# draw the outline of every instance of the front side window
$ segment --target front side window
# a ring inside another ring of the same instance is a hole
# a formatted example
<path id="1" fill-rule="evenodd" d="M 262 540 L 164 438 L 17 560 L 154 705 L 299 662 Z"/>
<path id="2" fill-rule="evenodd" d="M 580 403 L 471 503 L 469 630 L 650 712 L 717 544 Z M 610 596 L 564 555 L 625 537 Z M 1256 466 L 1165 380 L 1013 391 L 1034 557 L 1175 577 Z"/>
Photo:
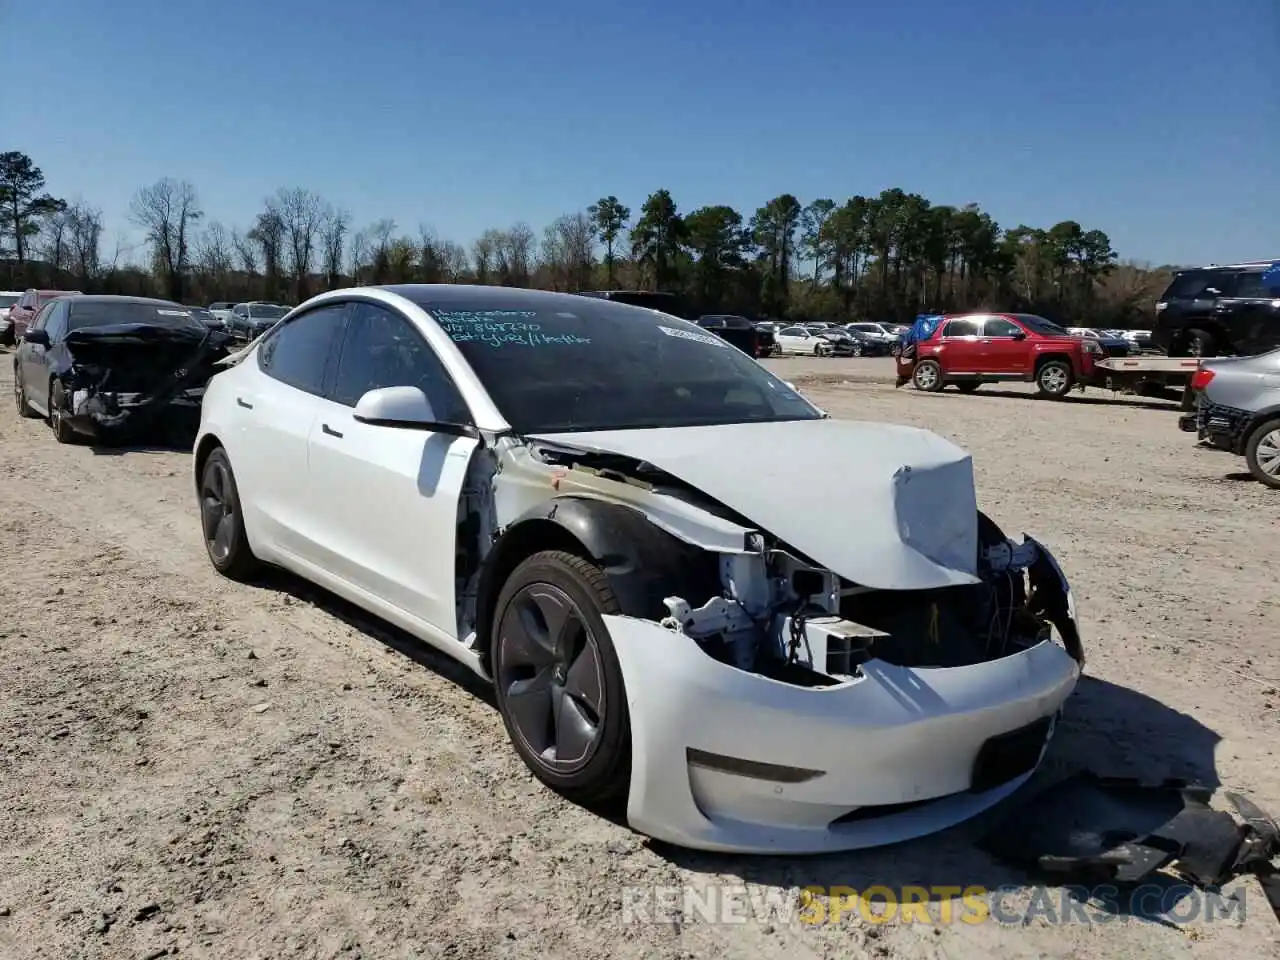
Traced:
<path id="1" fill-rule="evenodd" d="M 52 301 L 48 304 L 44 329 L 48 334 L 51 342 L 59 342 L 68 330 L 68 304 L 64 301 Z"/>
<path id="2" fill-rule="evenodd" d="M 37 313 L 31 326 L 31 329 L 40 330 L 44 330 L 49 320 L 52 313 L 52 305 L 47 305 Z"/>
<path id="3" fill-rule="evenodd" d="M 438 357 L 406 318 L 381 306 L 365 303 L 354 303 L 341 350 L 331 399 L 352 408 L 367 391 L 396 386 L 413 386 L 422 390 L 430 402 L 437 420 L 447 423 L 471 423 L 471 417 L 461 394 Z"/>
<path id="4" fill-rule="evenodd" d="M 1017 325 L 1006 319 L 998 317 L 986 318 L 984 326 L 984 334 L 988 337 L 1011 337 L 1019 335 L 1023 332 Z"/>
<path id="5" fill-rule="evenodd" d="M 494 292 L 437 297 L 430 291 L 411 294 L 453 341 L 507 421 L 523 434 L 812 419 L 824 416 L 796 392 L 731 343 L 689 321 L 602 299 L 495 288 Z"/>
<path id="6" fill-rule="evenodd" d="M 333 304 L 320 307 L 298 317 L 277 329 L 259 346 L 258 355 L 260 369 L 269 376 L 300 390 L 317 395 L 322 394 L 327 363 L 346 309 L 346 304 Z"/>
<path id="7" fill-rule="evenodd" d="M 1274 292 L 1267 289 L 1263 282 L 1263 273 L 1255 271 L 1240 274 L 1237 279 L 1234 297 L 1242 299 L 1270 299 L 1276 296 Z"/>
<path id="8" fill-rule="evenodd" d="M 810 335 L 809 331 L 803 328 L 793 326 L 783 329 L 780 335 L 804 338 L 808 338 Z"/>

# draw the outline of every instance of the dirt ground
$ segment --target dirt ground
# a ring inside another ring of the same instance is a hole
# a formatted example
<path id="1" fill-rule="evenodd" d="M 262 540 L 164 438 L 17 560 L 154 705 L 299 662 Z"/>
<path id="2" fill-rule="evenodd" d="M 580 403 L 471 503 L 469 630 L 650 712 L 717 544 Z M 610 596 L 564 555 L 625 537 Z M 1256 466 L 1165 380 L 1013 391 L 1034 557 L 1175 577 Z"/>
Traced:
<path id="1" fill-rule="evenodd" d="M 1280 931 L 1253 880 L 1240 881 L 1249 909 L 1245 919 L 1180 925 L 1124 916 L 1106 925 L 963 923 L 789 923 L 625 922 L 623 887 L 752 883 L 754 891 L 792 891 L 807 884 L 1019 884 L 1027 879 L 976 851 L 971 841 L 984 820 L 895 848 L 813 859 L 716 857 L 672 850 L 562 801 L 532 780 L 507 744 L 498 713 L 465 673 L 335 600 L 283 574 L 258 587 L 237 586 L 213 574 L 200 543 L 186 452 L 58 446 L 41 421 L 20 421 L 7 398 L 0 413 L 0 915 L 0 957 L 19 958 L 569 957 L 573 958 L 815 957 L 990 958 L 1052 957 L 1280 957 Z M 1088 764 L 1105 772 L 1218 780 L 1280 813 L 1280 614 L 1275 587 L 1279 498 L 1240 476 L 1242 460 L 1200 450 L 1177 429 L 1174 405 L 1087 397 L 1051 404 L 1014 388 L 925 395 L 883 383 L 891 361 L 792 360 L 771 363 L 834 415 L 928 426 L 974 453 L 981 503 L 1010 532 L 1036 533 L 1054 548 L 1077 588 L 1090 664 L 1049 755 L 1054 770 Z M 0 353 L 0 391 L 11 393 L 9 355 Z"/>

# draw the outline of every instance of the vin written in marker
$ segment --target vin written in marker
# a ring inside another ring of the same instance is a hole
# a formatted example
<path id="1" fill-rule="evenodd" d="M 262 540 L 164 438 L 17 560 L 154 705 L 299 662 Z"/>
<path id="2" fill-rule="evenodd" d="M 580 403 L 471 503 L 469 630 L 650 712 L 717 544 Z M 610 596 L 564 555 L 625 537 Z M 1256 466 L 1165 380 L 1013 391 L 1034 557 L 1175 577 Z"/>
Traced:
<path id="1" fill-rule="evenodd" d="M 591 343 L 590 339 L 571 334 L 549 334 L 536 331 L 516 332 L 486 332 L 474 329 L 449 329 L 446 325 L 446 331 L 454 342 L 475 342 L 484 343 L 494 347 L 500 347 L 508 344 L 533 347 L 547 345 L 578 345 Z"/>

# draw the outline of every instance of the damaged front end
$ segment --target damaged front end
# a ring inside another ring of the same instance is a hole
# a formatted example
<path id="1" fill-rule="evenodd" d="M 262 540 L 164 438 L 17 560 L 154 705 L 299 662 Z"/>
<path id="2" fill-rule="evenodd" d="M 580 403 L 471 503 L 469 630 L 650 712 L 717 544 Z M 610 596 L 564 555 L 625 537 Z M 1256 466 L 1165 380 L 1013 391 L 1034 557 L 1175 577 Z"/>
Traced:
<path id="1" fill-rule="evenodd" d="M 78 433 L 98 437 L 117 437 L 164 424 L 197 423 L 205 386 L 217 369 L 217 362 L 229 354 L 230 337 L 218 330 L 142 324 L 121 324 L 72 330 L 61 342 L 49 348 L 48 357 L 52 379 L 61 385 L 61 408 L 51 412 Z"/>
<path id="2" fill-rule="evenodd" d="M 673 473 L 635 458 L 507 437 L 483 453 L 460 507 L 458 576 L 459 636 L 471 636 L 481 657 L 492 625 L 486 600 L 504 568 L 503 548 L 531 528 L 542 547 L 553 528 L 583 544 L 610 581 L 624 611 L 604 617 L 624 675 L 634 744 L 628 818 L 635 829 L 674 843 L 702 849 L 802 853 L 880 845 L 928 833 L 968 818 L 1019 787 L 1041 761 L 1062 704 L 1074 688 L 1084 660 L 1070 587 L 1052 555 L 1035 539 L 1010 540 L 986 517 L 977 515 L 977 555 L 967 569 L 933 570 L 934 586 L 904 589 L 866 585 L 842 576 Z M 927 518 L 911 503 L 918 542 Z M 847 519 L 850 538 L 858 538 L 861 513 Z M 937 517 L 941 528 L 962 529 L 953 517 Z"/>

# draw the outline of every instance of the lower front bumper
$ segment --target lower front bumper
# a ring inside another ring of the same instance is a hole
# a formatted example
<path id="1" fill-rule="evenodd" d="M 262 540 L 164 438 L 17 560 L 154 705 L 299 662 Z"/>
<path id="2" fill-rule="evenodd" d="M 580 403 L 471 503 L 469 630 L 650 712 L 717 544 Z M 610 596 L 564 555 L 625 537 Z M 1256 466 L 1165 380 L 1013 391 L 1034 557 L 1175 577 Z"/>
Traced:
<path id="1" fill-rule="evenodd" d="M 1037 766 L 1053 730 L 1051 718 L 1038 735 L 1041 747 L 1004 782 L 973 789 L 980 752 L 990 739 L 1056 716 L 1078 680 L 1080 667 L 1061 646 L 1049 641 L 1000 660 L 957 668 L 910 669 L 874 660 L 864 665 L 861 678 L 829 688 L 803 688 L 735 669 L 708 657 L 691 639 L 646 620 L 607 615 L 607 622 L 622 668 L 631 716 L 633 756 L 628 818 L 632 828 L 661 840 L 698 849 L 761 853 L 816 853 L 878 846 L 928 834 L 967 819 L 1016 790 Z"/>

